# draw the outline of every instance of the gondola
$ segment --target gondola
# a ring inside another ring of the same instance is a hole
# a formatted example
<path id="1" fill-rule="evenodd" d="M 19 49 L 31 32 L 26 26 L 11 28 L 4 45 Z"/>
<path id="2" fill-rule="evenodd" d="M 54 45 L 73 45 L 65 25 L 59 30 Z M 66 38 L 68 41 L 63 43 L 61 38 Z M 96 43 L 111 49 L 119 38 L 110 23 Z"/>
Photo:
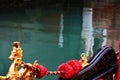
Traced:
<path id="1" fill-rule="evenodd" d="M 118 55 L 120 51 L 119 49 L 119 52 L 116 52 L 113 48 L 109 46 L 105 46 L 101 48 L 94 54 L 92 58 L 89 59 L 85 65 L 86 66 L 81 65 L 84 63 L 80 61 L 85 61 L 85 58 L 78 60 L 71 60 L 66 62 L 66 63 L 59 65 L 57 71 L 48 71 L 47 68 L 40 64 L 36 61 L 32 64 L 30 63 L 26 63 L 23 61 L 22 60 L 22 52 L 23 52 L 20 46 L 20 42 L 14 42 L 13 47 L 13 49 L 10 54 L 9 59 L 12 60 L 12 64 L 11 65 L 6 76 L 0 76 L 0 80 L 34 80 L 36 78 L 42 78 L 46 75 L 58 75 L 58 79 L 56 80 L 117 80 L 119 79 L 115 79 L 116 73 L 117 75 L 119 65 L 118 64 Z M 86 56 L 81 56 L 84 57 Z"/>
<path id="2" fill-rule="evenodd" d="M 103 47 L 96 52 L 92 58 L 88 61 L 89 65 L 85 66 L 84 68 L 79 71 L 80 72 L 71 78 L 67 80 L 99 80 L 99 79 L 106 80 L 113 80 L 113 75 L 116 74 L 117 70 L 117 54 L 112 47 L 106 46 Z M 66 79 L 59 78 L 58 80 L 66 80 Z"/>

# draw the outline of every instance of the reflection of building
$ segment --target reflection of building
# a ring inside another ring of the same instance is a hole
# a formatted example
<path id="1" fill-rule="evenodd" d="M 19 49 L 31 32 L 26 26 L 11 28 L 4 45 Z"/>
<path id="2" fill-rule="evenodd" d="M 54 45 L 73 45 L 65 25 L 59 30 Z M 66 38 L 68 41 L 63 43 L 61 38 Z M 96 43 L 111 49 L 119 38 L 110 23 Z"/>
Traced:
<path id="1" fill-rule="evenodd" d="M 94 37 L 93 39 L 93 30 L 92 19 L 92 15 L 93 11 L 92 13 L 92 8 L 83 8 L 83 23 L 82 27 L 83 27 L 82 31 L 82 35 L 81 33 L 83 40 L 85 40 L 85 52 L 87 55 L 87 57 L 91 57 L 93 53 Z"/>
<path id="2" fill-rule="evenodd" d="M 119 28 L 120 24 L 119 22 L 120 20 L 120 7 L 119 5 L 115 3 L 116 4 L 111 3 L 113 4 L 109 4 L 105 5 L 105 4 L 95 7 L 97 6 L 94 6 L 93 11 L 93 23 L 94 27 L 100 29 L 98 28 L 106 29 L 104 30 L 106 35 L 103 35 L 105 41 L 103 42 L 106 42 L 106 45 L 113 46 L 116 50 L 117 48 L 118 39 L 120 38 L 120 34 L 119 36 L 120 32 L 120 29 L 119 31 L 120 27 Z"/>
<path id="3" fill-rule="evenodd" d="M 63 32 L 64 28 L 63 23 L 63 14 L 61 14 L 61 18 L 60 25 L 61 28 L 60 29 L 59 40 L 58 44 L 60 48 L 63 48 L 63 41 L 64 43 Z"/>

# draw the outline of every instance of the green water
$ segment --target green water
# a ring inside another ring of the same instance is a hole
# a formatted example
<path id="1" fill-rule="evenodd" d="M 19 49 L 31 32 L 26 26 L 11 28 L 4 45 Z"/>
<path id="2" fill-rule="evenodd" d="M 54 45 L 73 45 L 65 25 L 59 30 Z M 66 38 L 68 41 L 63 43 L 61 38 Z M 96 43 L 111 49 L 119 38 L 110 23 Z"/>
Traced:
<path id="1" fill-rule="evenodd" d="M 22 10 L 6 11 L 0 12 L 0 64 L 0 74 L 5 76 L 7 72 L 11 63 L 11 61 L 7 59 L 12 49 L 14 40 L 15 41 L 19 41 L 21 42 L 21 46 L 23 50 L 23 61 L 25 62 L 32 63 L 35 61 L 33 60 L 38 60 L 40 64 L 44 65 L 48 70 L 53 71 L 57 70 L 57 67 L 61 64 L 69 60 L 74 59 L 79 59 L 81 53 L 86 53 L 90 58 L 94 53 L 95 51 L 99 49 L 102 45 L 104 41 L 104 37 L 106 40 L 106 38 L 103 34 L 104 28 L 96 28 L 93 24 L 88 22 L 92 21 L 92 17 L 91 12 L 90 14 L 88 10 L 88 13 L 84 12 L 83 8 L 74 8 L 70 9 L 68 8 L 64 10 L 60 8 L 39 8 L 35 9 L 26 9 Z M 42 80 L 56 80 L 58 76 L 54 76 L 48 75 L 41 79 Z"/>

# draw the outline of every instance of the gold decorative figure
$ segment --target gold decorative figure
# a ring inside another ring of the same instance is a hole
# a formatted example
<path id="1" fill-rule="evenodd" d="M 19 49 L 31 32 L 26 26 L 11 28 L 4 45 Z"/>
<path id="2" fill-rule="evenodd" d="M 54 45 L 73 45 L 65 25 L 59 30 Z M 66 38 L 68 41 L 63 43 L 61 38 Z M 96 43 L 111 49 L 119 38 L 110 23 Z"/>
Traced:
<path id="1" fill-rule="evenodd" d="M 14 42 L 13 44 L 13 48 L 9 57 L 8 58 L 13 61 L 12 62 L 11 66 L 10 66 L 7 74 L 5 75 L 7 76 L 0 76 L 0 80 L 34 80 L 36 75 L 36 68 L 34 67 L 37 63 L 37 61 L 35 61 L 33 65 L 29 63 L 24 63 L 22 60 L 22 52 L 23 52 L 20 46 L 20 42 Z M 17 68 L 21 67 L 20 68 L 20 69 Z"/>
<path id="2" fill-rule="evenodd" d="M 82 59 L 78 60 L 82 63 L 82 67 L 86 67 L 84 66 L 88 65 L 88 61 L 86 56 L 85 53 L 82 53 L 80 57 Z"/>
<path id="3" fill-rule="evenodd" d="M 6 76 L 9 80 L 19 80 L 19 76 L 18 67 L 21 65 L 22 61 L 22 49 L 20 47 L 20 42 L 14 42 L 13 44 L 13 48 L 11 52 L 11 56 L 10 54 L 9 59 L 12 60 L 12 63 L 10 67 Z"/>
<path id="4" fill-rule="evenodd" d="M 19 71 L 21 79 L 28 80 L 34 80 L 36 76 L 36 72 L 37 74 L 36 69 L 34 66 L 37 64 L 38 64 L 36 60 L 33 65 L 30 63 L 25 63 L 23 62 L 21 66 L 23 67 L 19 70 Z"/>

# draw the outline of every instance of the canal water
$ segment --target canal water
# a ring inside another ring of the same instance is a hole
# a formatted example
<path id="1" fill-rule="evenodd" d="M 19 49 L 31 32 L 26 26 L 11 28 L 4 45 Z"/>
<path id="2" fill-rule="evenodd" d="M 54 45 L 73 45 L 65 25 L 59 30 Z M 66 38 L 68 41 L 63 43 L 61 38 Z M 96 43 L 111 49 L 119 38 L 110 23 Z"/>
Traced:
<path id="1" fill-rule="evenodd" d="M 111 46 L 117 51 L 118 40 L 119 40 L 120 35 L 119 20 L 120 22 L 119 15 L 119 14 L 113 5 L 108 6 L 91 8 L 88 7 L 84 8 L 75 7 L 73 8 L 69 7 L 64 9 L 58 6 L 57 8 L 55 7 L 44 8 L 26 9 L 6 11 L 1 11 L 0 14 L 0 66 L 0 75 L 6 75 L 7 72 L 11 63 L 11 62 L 8 58 L 12 49 L 14 40 L 15 41 L 19 41 L 21 42 L 21 46 L 23 50 L 23 61 L 28 63 L 32 63 L 36 60 L 38 60 L 38 64 L 39 63 L 45 66 L 48 70 L 53 71 L 57 70 L 57 67 L 61 64 L 69 60 L 74 59 L 80 59 L 80 54 L 85 52 L 88 58 L 88 59 L 101 47 L 106 45 Z M 57 76 L 46 75 L 45 77 L 40 80 L 53 80 L 57 79 Z M 109 10 L 108 7 L 112 7 Z"/>

